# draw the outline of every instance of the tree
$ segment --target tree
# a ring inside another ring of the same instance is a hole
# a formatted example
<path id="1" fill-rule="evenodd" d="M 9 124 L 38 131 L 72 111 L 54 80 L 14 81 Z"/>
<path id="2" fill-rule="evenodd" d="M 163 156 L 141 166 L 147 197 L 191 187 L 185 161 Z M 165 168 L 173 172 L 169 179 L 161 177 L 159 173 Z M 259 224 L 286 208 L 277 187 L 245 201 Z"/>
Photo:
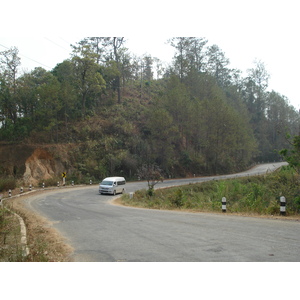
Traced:
<path id="1" fill-rule="evenodd" d="M 95 98 L 105 87 L 105 82 L 100 72 L 99 65 L 95 61 L 95 54 L 91 50 L 90 45 L 83 45 L 80 47 L 74 47 L 73 50 L 72 62 L 74 66 L 75 85 L 80 93 L 82 114 L 84 118 L 86 114 L 86 109 L 88 97 L 92 94 Z M 90 100 L 93 102 L 94 98 Z"/>
<path id="2" fill-rule="evenodd" d="M 54 139 L 54 133 L 56 133 L 56 142 L 57 140 L 58 126 L 60 123 L 59 113 L 62 108 L 62 103 L 59 94 L 61 85 L 57 78 L 50 72 L 40 67 L 34 69 L 31 73 L 25 74 L 18 79 L 18 93 L 20 112 L 23 118 L 29 120 L 28 125 L 35 129 L 35 132 L 47 132 L 50 139 Z"/>
<path id="3" fill-rule="evenodd" d="M 253 129 L 256 138 L 259 144 L 259 148 L 260 154 L 256 159 L 260 161 L 263 160 L 268 159 L 268 155 L 264 155 L 269 152 L 269 151 L 272 146 L 269 141 L 267 135 L 268 121 L 266 117 L 267 98 L 267 94 L 266 90 L 268 86 L 269 75 L 266 70 L 264 64 L 260 61 L 255 61 L 255 64 L 253 68 L 248 70 L 248 75 L 244 81 L 244 87 L 242 91 L 243 97 L 248 109 L 250 117 L 250 123 Z"/>
<path id="4" fill-rule="evenodd" d="M 126 83 L 134 78 L 134 63 L 132 58 L 130 54 L 128 53 L 126 48 L 122 48 L 119 50 L 120 56 L 120 68 L 119 72 L 122 78 L 122 86 L 125 87 Z"/>
<path id="5" fill-rule="evenodd" d="M 174 61 L 175 74 L 179 74 L 181 80 L 190 72 L 195 71 L 198 73 L 203 71 L 204 60 L 205 54 L 203 50 L 207 42 L 207 40 L 203 38 L 191 37 L 175 37 L 167 41 L 177 50 L 173 59 Z"/>
<path id="6" fill-rule="evenodd" d="M 121 76 L 122 72 L 121 59 L 121 52 L 122 54 L 121 48 L 124 42 L 124 37 L 89 37 L 80 42 L 80 46 L 88 47 L 90 52 L 95 53 L 94 58 L 96 63 L 99 64 L 100 62 L 105 63 L 110 62 L 108 61 L 115 60 L 117 68 L 119 72 L 116 73 L 115 82 L 114 86 L 117 91 L 118 99 L 118 103 L 122 102 L 121 101 Z"/>
<path id="7" fill-rule="evenodd" d="M 289 164 L 291 166 L 295 169 L 298 174 L 300 174 L 300 136 L 298 135 L 291 137 L 288 133 L 287 138 L 292 148 L 291 150 L 286 149 L 282 149 L 279 153 Z"/>
<path id="8" fill-rule="evenodd" d="M 6 51 L 0 52 L 0 66 L 3 73 L 3 77 L 6 78 L 7 82 L 15 89 L 16 85 L 16 81 L 18 68 L 21 62 L 20 57 L 19 59 L 18 54 L 19 50 L 16 47 L 12 47 L 12 48 Z"/>
<path id="9" fill-rule="evenodd" d="M 255 122 L 262 120 L 265 112 L 266 104 L 266 96 L 265 92 L 268 86 L 268 81 L 270 76 L 265 68 L 264 63 L 260 61 L 255 61 L 255 66 L 252 68 L 247 70 L 248 76 L 246 79 L 245 89 L 244 93 L 246 97 L 245 98 L 246 102 L 248 106 L 249 110 L 253 117 Z"/>
<path id="10" fill-rule="evenodd" d="M 76 90 L 74 87 L 75 83 L 74 68 L 74 64 L 70 60 L 66 60 L 61 63 L 56 65 L 52 72 L 52 73 L 57 79 L 60 83 L 59 97 L 61 101 L 62 109 L 60 115 L 61 119 L 64 120 L 65 126 L 68 131 L 68 122 L 75 119 L 79 116 L 76 114 L 77 99 L 77 95 Z"/>
<path id="11" fill-rule="evenodd" d="M 118 99 L 118 103 L 122 102 L 121 101 L 121 85 L 120 87 L 121 79 L 121 70 L 122 72 L 120 56 L 121 57 L 120 49 L 124 42 L 124 37 L 90 37 L 89 40 L 92 41 L 92 49 L 96 49 L 97 51 L 97 57 L 99 57 L 99 53 L 103 54 L 104 57 L 106 62 L 109 61 L 114 60 L 116 63 L 117 68 L 119 72 L 118 73 L 115 78 L 116 83 L 115 84 L 116 89 L 117 91 Z M 100 44 L 104 47 L 103 51 L 99 46 L 99 43 L 102 43 Z M 99 62 L 99 59 L 97 59 L 97 62 Z"/>
<path id="12" fill-rule="evenodd" d="M 1 95 L 1 99 L 0 108 L 3 120 L 10 119 L 14 123 L 16 123 L 18 115 L 17 95 L 16 92 L 17 87 L 16 84 L 18 68 L 21 60 L 18 56 L 18 50 L 15 46 L 10 49 L 5 51 L 0 52 L 0 66 L 1 74 L 0 72 L 1 87 L 0 91 Z"/>
<path id="13" fill-rule="evenodd" d="M 270 77 L 270 76 L 267 71 L 263 62 L 259 60 L 255 60 L 254 64 L 254 68 L 248 69 L 248 75 L 252 80 L 257 88 L 258 88 L 257 93 L 262 92 L 266 90 L 268 86 L 268 81 Z"/>
<path id="14" fill-rule="evenodd" d="M 213 45 L 208 48 L 206 56 L 207 56 L 206 69 L 210 75 L 212 75 L 216 80 L 220 86 L 225 86 L 229 85 L 231 80 L 230 75 L 230 71 L 227 67 L 230 63 L 229 59 L 225 57 L 225 53 L 221 51 L 221 50 L 217 45 Z"/>
<path id="15" fill-rule="evenodd" d="M 120 63 L 120 58 L 118 50 L 122 46 L 124 39 L 123 37 L 113 37 L 112 40 L 113 50 L 114 56 L 117 66 L 117 67 L 120 72 L 121 68 Z M 119 74 L 116 78 L 116 82 L 118 97 L 118 103 L 121 103 L 121 98 L 120 81 L 120 76 Z"/>
<path id="16" fill-rule="evenodd" d="M 176 74 L 178 74 L 181 81 L 182 81 L 185 75 L 187 74 L 188 68 L 187 50 L 190 44 L 189 43 L 189 38 L 181 37 L 175 37 L 168 41 L 176 50 L 176 51 L 175 55 L 173 59 L 174 61 L 174 65 Z"/>
<path id="17" fill-rule="evenodd" d="M 191 37 L 190 39 L 189 37 L 189 44 L 188 42 L 189 47 L 187 51 L 187 56 L 189 67 L 189 71 L 194 70 L 198 73 L 204 71 L 205 61 L 204 63 L 205 56 L 204 47 L 207 43 L 208 41 L 204 38 Z"/>
<path id="18" fill-rule="evenodd" d="M 153 81 L 153 70 L 152 72 L 153 59 L 152 57 L 148 55 L 143 57 L 143 63 L 142 61 L 143 67 L 143 76 L 144 80 L 148 81 L 149 83 L 152 79 Z"/>
<path id="19" fill-rule="evenodd" d="M 142 179 L 147 180 L 148 184 L 148 195 L 151 196 L 152 196 L 154 191 L 154 187 L 157 183 L 162 182 L 163 182 L 162 170 L 155 164 L 144 164 L 137 170 L 137 174 L 140 179 Z"/>
<path id="20" fill-rule="evenodd" d="M 90 38 L 86 38 L 81 42 L 92 45 L 91 46 L 91 50 L 96 54 L 96 63 L 99 64 L 101 63 L 99 62 L 104 62 L 105 60 L 104 53 L 105 55 L 105 50 L 103 46 L 103 43 L 105 39 L 104 37 L 88 37 Z"/>
<path id="21" fill-rule="evenodd" d="M 185 84 L 181 82 L 177 76 L 171 76 L 168 81 L 164 97 L 162 99 L 162 103 L 166 110 L 169 112 L 173 119 L 174 124 L 176 125 L 179 131 L 181 138 L 185 137 L 186 139 L 188 132 L 188 128 L 190 108 L 190 101 L 188 89 L 187 89 Z"/>
<path id="22" fill-rule="evenodd" d="M 155 162 L 164 169 L 166 173 L 169 173 L 174 163 L 174 152 L 176 136 L 178 131 L 176 125 L 174 125 L 173 119 L 169 112 L 165 109 L 161 107 L 157 106 L 149 110 L 146 123 L 146 126 L 149 131 L 148 140 L 151 147 L 151 151 L 150 160 Z"/>

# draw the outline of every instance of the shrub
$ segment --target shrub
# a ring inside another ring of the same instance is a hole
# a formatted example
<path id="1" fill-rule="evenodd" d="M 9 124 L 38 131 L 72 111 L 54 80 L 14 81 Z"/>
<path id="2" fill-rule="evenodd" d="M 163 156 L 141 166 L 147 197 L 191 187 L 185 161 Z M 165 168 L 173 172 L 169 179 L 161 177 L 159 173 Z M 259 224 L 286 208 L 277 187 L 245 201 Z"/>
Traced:
<path id="1" fill-rule="evenodd" d="M 56 186 L 58 181 L 60 181 L 62 180 L 58 177 L 54 177 L 52 178 L 48 178 L 50 179 L 43 180 L 39 182 L 39 186 L 41 187 L 43 183 L 44 183 L 46 187 L 55 186 Z"/>
<path id="2" fill-rule="evenodd" d="M 266 213 L 272 215 L 276 215 L 280 213 L 280 206 L 277 200 L 271 200 L 268 207 L 266 211 Z"/>
<path id="3" fill-rule="evenodd" d="M 182 207 L 184 204 L 184 197 L 182 189 L 177 189 L 173 195 L 172 194 L 170 201 L 171 199 L 171 203 L 177 207 Z"/>
<path id="4" fill-rule="evenodd" d="M 0 178 L 0 192 L 4 191 L 8 191 L 10 189 L 12 190 L 16 188 L 16 180 L 13 178 Z"/>
<path id="5" fill-rule="evenodd" d="M 150 197 L 154 196 L 154 188 L 150 187 L 149 187 L 147 191 L 147 195 Z"/>

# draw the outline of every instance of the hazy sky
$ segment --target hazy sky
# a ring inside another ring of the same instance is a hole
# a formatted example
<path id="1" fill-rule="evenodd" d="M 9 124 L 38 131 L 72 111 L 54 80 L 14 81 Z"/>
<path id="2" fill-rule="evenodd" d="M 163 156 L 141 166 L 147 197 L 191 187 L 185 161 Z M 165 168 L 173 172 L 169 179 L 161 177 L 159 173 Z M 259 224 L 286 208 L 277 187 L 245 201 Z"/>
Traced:
<path id="1" fill-rule="evenodd" d="M 142 5 L 140 1 L 111 2 L 113 5 L 87 0 L 81 6 L 62 1 L 55 1 L 41 7 L 40 1 L 23 1 L 5 4 L 12 13 L 3 15 L 1 20 L 0 45 L 0 51 L 6 50 L 3 46 L 9 47 L 17 46 L 20 52 L 22 67 L 26 70 L 39 66 L 50 69 L 60 62 L 69 57 L 71 50 L 69 45 L 78 41 L 84 36 L 125 36 L 127 40 L 126 45 L 132 53 L 139 55 L 147 53 L 157 57 L 166 62 L 170 62 L 173 55 L 173 48 L 165 43 L 167 39 L 176 36 L 188 36 L 205 37 L 210 45 L 217 44 L 230 60 L 231 66 L 244 71 L 253 67 L 255 59 L 263 61 L 270 75 L 269 90 L 273 89 L 280 94 L 285 95 L 296 108 L 300 108 L 300 97 L 298 89 L 300 62 L 300 44 L 298 31 L 300 27 L 300 19 L 298 15 L 298 5 L 296 0 L 276 1 L 254 0 L 250 1 L 234 0 L 186 1 L 182 2 L 164 1 L 151 1 Z M 31 7 L 40 7 L 37 11 L 27 9 Z M 15 7 L 20 8 L 16 12 Z"/>

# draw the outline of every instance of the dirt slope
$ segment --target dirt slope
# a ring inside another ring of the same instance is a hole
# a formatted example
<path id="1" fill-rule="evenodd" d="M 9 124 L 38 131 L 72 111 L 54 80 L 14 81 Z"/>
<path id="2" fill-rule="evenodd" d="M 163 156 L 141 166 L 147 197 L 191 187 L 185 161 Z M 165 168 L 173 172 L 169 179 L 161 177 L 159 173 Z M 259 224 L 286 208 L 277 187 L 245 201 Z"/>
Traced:
<path id="1" fill-rule="evenodd" d="M 14 176 L 21 179 L 25 184 L 30 185 L 28 184 L 36 185 L 39 181 L 48 179 L 67 171 L 67 166 L 71 164 L 68 161 L 68 147 L 59 145 L 42 146 L 36 145 L 18 145 L 0 144 L 0 174 L 8 176 Z"/>

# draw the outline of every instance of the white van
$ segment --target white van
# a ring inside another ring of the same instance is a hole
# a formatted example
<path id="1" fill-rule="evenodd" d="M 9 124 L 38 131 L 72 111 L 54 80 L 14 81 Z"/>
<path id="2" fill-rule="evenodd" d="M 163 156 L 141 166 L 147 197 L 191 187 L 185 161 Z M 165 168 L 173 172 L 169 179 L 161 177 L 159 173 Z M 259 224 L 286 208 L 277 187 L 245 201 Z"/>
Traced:
<path id="1" fill-rule="evenodd" d="M 100 183 L 99 188 L 99 193 L 102 194 L 110 194 L 115 195 L 118 193 L 124 193 L 125 191 L 125 187 L 126 181 L 124 177 L 107 177 Z"/>

